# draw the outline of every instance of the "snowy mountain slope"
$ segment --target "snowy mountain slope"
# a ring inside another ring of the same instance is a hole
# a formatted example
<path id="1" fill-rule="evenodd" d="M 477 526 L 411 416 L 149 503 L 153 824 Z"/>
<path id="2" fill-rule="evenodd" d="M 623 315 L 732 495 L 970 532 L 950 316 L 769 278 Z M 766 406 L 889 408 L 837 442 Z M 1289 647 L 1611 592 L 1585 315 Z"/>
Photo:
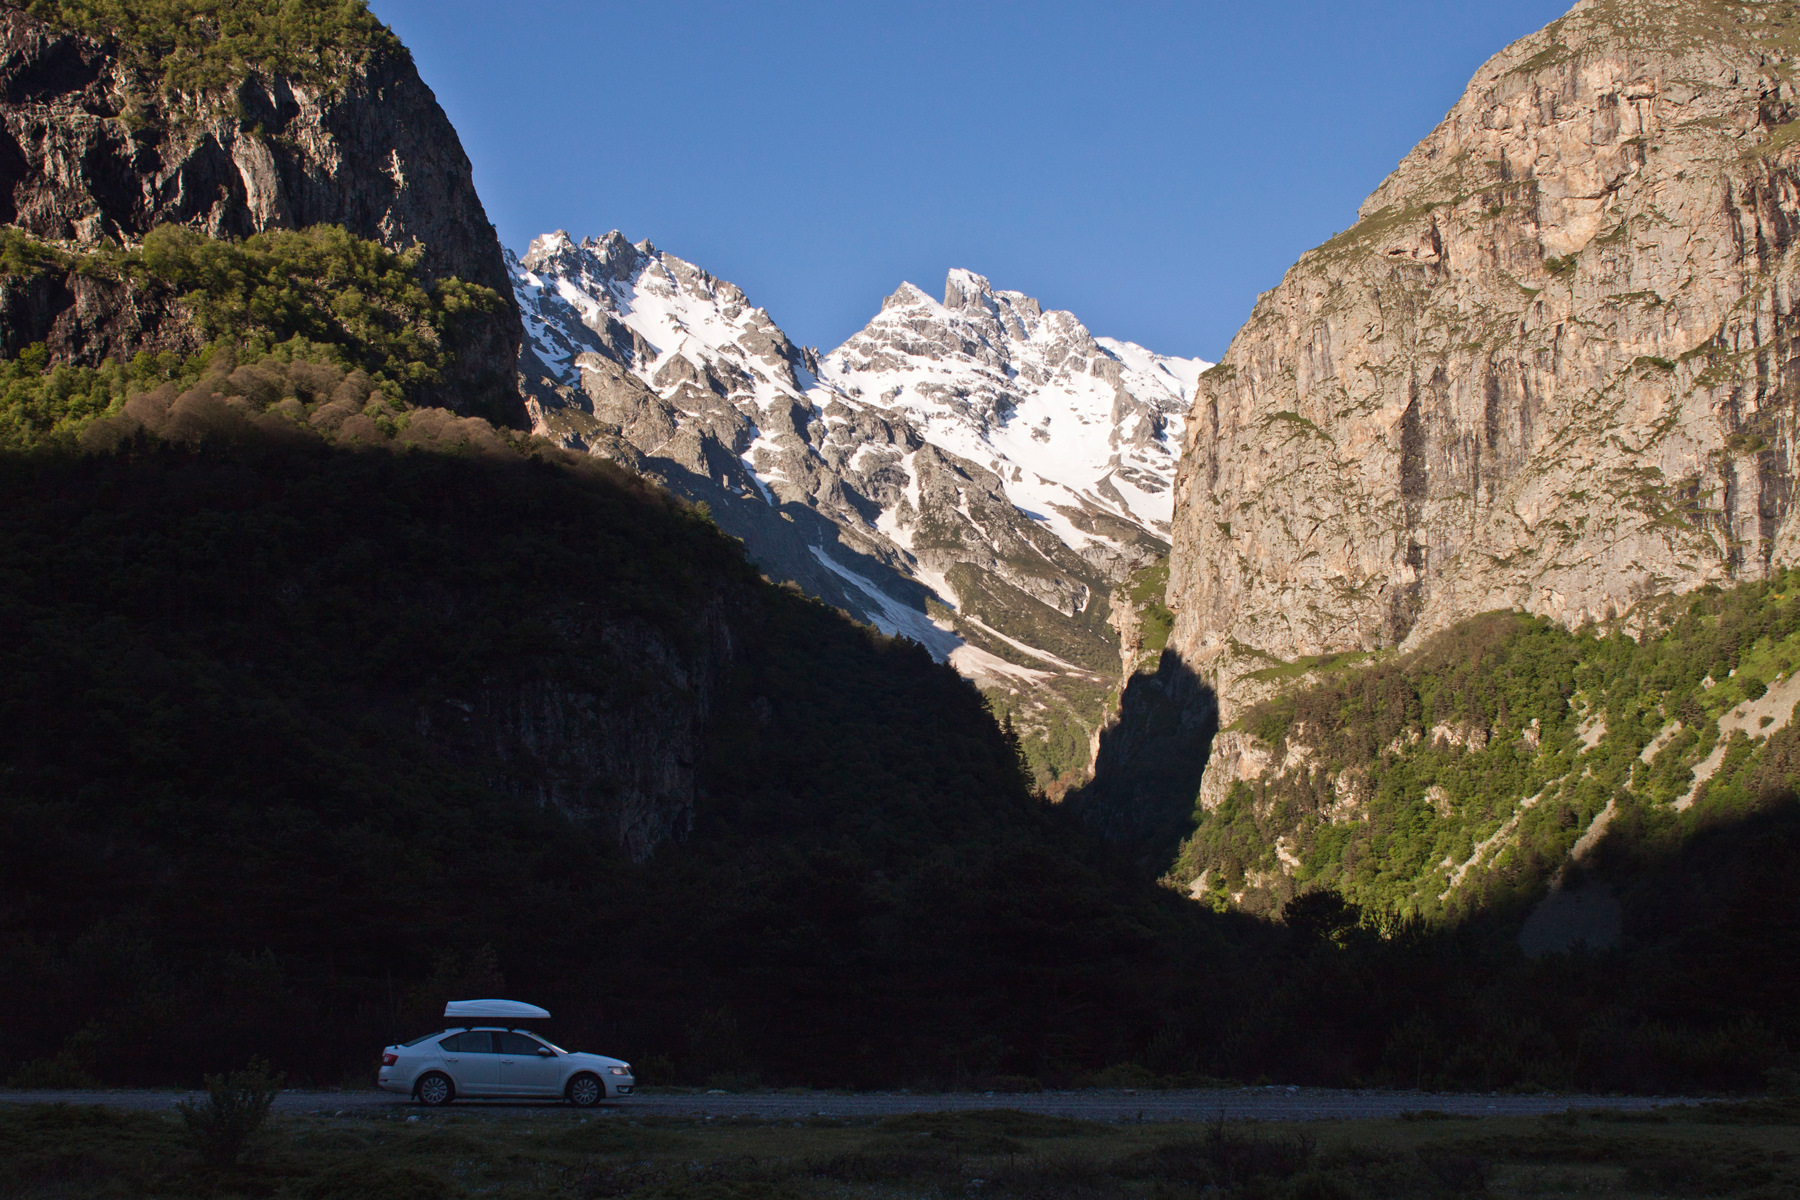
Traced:
<path id="1" fill-rule="evenodd" d="M 986 278 L 957 269 L 949 274 L 942 305 L 908 283 L 890 297 L 874 321 L 824 360 L 821 386 L 903 414 L 933 443 L 997 470 L 1007 464 L 1007 493 L 1023 507 L 1037 511 L 1071 545 L 1092 534 L 1062 515 L 1067 508 L 1105 512 L 1165 529 L 1173 509 L 1170 487 L 1188 395 L 1205 363 L 1161 357 L 1132 344 L 1092 337 L 1070 312 L 1042 312 L 1036 301 L 1017 292 L 994 291 Z"/>
<path id="2" fill-rule="evenodd" d="M 537 429 L 562 443 L 616 459 L 709 506 L 720 526 L 738 536 L 763 568 L 887 631 L 911 637 L 998 695 L 1049 776 L 1085 768 L 1086 744 L 1118 675 L 1117 639 L 1107 623 L 1110 587 L 1135 566 L 1165 552 L 1182 418 L 1203 362 L 1161 356 L 1129 343 L 1095 338 L 1077 320 L 963 270 L 950 272 L 943 304 L 904 283 L 867 327 L 825 358 L 796 346 L 740 289 L 646 243 L 632 245 L 616 232 L 577 244 L 560 232 L 535 239 L 524 258 L 510 261 L 528 339 L 522 363 Z"/>

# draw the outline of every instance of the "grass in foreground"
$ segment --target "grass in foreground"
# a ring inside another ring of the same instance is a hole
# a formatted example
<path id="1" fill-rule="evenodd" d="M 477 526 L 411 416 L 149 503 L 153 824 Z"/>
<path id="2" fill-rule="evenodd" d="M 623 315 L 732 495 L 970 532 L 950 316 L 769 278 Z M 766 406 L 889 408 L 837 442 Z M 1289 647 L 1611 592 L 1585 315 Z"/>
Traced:
<path id="1" fill-rule="evenodd" d="M 1800 1193 L 1800 1102 L 1784 1100 L 1642 1112 L 1471 1120 L 1421 1112 L 1403 1120 L 1294 1124 L 1100 1124 L 1004 1111 L 926 1114 L 871 1120 L 780 1121 L 635 1117 L 629 1109 L 591 1114 L 562 1109 L 496 1109 L 425 1113 L 409 1109 L 277 1120 L 253 1155 L 237 1168 L 206 1167 L 185 1141 L 176 1118 L 87 1107 L 36 1105 L 0 1110 L 0 1197 L 294 1197 L 309 1200 L 418 1200 L 479 1195 L 507 1198 L 634 1197 L 640 1200 L 802 1200 L 832 1197 L 1231 1197 L 1306 1200 L 1367 1197 L 1559 1196 L 1772 1198 Z"/>

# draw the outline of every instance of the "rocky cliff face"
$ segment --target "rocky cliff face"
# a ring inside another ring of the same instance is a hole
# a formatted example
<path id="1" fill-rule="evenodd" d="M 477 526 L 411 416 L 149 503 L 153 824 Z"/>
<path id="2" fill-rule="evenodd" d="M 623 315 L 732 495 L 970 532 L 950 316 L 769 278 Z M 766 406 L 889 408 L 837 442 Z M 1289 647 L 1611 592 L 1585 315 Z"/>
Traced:
<path id="1" fill-rule="evenodd" d="M 470 165 L 450 124 L 402 48 L 377 46 L 364 57 L 332 63 L 329 82 L 310 82 L 252 71 L 234 87 L 217 93 L 173 94 L 117 45 L 52 26 L 14 7 L 0 6 L 0 220 L 45 241 L 85 250 L 111 242 L 133 244 L 154 226 L 177 222 L 217 237 L 240 237 L 264 230 L 332 223 L 393 248 L 422 247 L 421 276 L 429 282 L 453 276 L 494 289 L 509 301 L 508 311 L 467 323 L 455 380 L 436 401 L 446 407 L 523 420 L 513 392 L 519 335 L 503 255 L 472 184 Z M 192 335 L 171 324 L 161 297 L 109 289 L 72 276 L 59 287 L 37 283 L 28 295 L 0 284 L 9 330 L 26 329 L 64 361 L 87 362 L 139 348 L 182 348 Z"/>
<path id="2" fill-rule="evenodd" d="M 1404 646 L 1482 610 L 1519 608 L 1573 625 L 1623 614 L 1646 596 L 1761 575 L 1796 552 L 1793 492 L 1800 371 L 1794 335 L 1800 157 L 1793 67 L 1800 31 L 1783 5 L 1592 0 L 1490 59 L 1449 114 L 1363 205 L 1356 225 L 1305 256 L 1257 306 L 1218 367 L 1200 379 L 1178 481 L 1170 598 L 1178 616 L 1171 647 L 1220 689 L 1225 721 L 1311 655 Z M 1207 774 L 1209 803 L 1247 765 L 1227 733 Z"/>
<path id="3" fill-rule="evenodd" d="M 684 837 L 692 827 L 697 790 L 697 770 L 722 686 L 734 662 L 729 600 L 722 595 L 693 616 L 691 636 L 678 640 L 640 622 L 613 622 L 578 634 L 585 660 L 630 682 L 626 687 L 573 686 L 552 674 L 522 682 L 486 687 L 467 700 L 453 697 L 419 711 L 417 729 L 434 737 L 448 753 L 487 770 L 495 788 L 600 828 L 636 861 L 645 861 L 663 842 Z"/>
<path id="4" fill-rule="evenodd" d="M 1109 591 L 1127 572 L 1164 552 L 1181 415 L 1202 364 L 1091 336 L 1078 320 L 964 270 L 951 272 L 942 304 L 909 284 L 899 288 L 865 329 L 826 357 L 796 346 L 740 289 L 646 243 L 633 245 L 616 233 L 577 244 L 561 233 L 537 239 L 514 272 L 528 337 L 525 365 L 533 427 L 562 444 L 620 460 L 710 507 L 764 569 L 889 632 L 910 636 L 987 687 L 1037 750 L 1041 784 L 1088 765 L 1089 743 L 1117 681 L 1118 641 L 1107 623 Z"/>

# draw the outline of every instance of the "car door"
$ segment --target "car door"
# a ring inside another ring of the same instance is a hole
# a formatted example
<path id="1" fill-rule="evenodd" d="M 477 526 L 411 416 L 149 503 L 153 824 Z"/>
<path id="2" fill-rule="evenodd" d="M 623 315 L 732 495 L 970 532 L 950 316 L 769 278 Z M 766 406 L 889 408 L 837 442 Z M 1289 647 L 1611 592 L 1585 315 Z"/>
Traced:
<path id="1" fill-rule="evenodd" d="M 500 1093 L 501 1058 L 494 1043 L 495 1032 L 482 1030 L 463 1032 L 442 1040 L 440 1044 L 445 1064 L 459 1095 L 489 1095 Z"/>
<path id="2" fill-rule="evenodd" d="M 509 1031 L 496 1034 L 499 1043 L 500 1079 L 501 1090 L 508 1095 L 527 1095 L 556 1096 L 561 1094 L 563 1064 L 555 1052 L 527 1034 Z M 541 1055 L 540 1050 L 549 1052 Z"/>

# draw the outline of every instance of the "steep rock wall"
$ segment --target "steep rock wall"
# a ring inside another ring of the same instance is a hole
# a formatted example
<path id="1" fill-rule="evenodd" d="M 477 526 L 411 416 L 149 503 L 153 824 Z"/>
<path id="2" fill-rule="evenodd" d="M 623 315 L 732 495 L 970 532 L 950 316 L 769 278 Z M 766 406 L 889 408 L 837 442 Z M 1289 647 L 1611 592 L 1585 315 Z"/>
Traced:
<path id="1" fill-rule="evenodd" d="M 1223 721 L 1291 676 L 1308 656 L 1414 644 L 1474 612 L 1517 607 L 1571 624 L 1622 614 L 1644 596 L 1761 575 L 1794 552 L 1792 489 L 1800 368 L 1794 337 L 1795 228 L 1800 216 L 1800 156 L 1792 64 L 1800 39 L 1781 5 L 1595 0 L 1490 59 L 1451 112 L 1362 206 L 1356 226 L 1307 254 L 1257 306 L 1218 367 L 1201 378 L 1179 472 L 1170 597 L 1178 616 L 1171 647 L 1220 690 Z M 1239 751 L 1227 733 L 1215 748 L 1206 797 L 1229 783 Z"/>
<path id="2" fill-rule="evenodd" d="M 514 378 L 520 331 L 501 248 L 472 184 L 471 169 L 457 136 L 403 49 L 376 47 L 362 61 L 338 63 L 330 83 L 312 83 L 252 72 L 226 93 L 169 96 L 110 44 L 46 24 L 15 8 L 0 5 L 0 220 L 37 238 L 80 248 L 135 242 L 154 226 L 176 222 L 217 237 L 242 237 L 264 230 L 335 224 L 395 249 L 422 246 L 421 276 L 431 282 L 453 276 L 494 289 L 507 304 L 503 312 L 466 323 L 455 377 L 435 403 L 524 423 Z M 15 323 L 45 329 L 59 358 L 86 363 L 139 348 L 178 348 L 186 344 L 153 297 L 104 295 L 73 277 L 62 286 L 23 296 L 0 286 L 0 302 Z"/>
<path id="3" fill-rule="evenodd" d="M 496 788 L 604 829 L 636 861 L 646 861 L 661 843 L 686 836 L 692 826 L 703 743 L 723 683 L 733 664 L 735 640 L 723 595 L 694 615 L 687 637 L 678 640 L 641 622 L 609 622 L 576 638 L 583 661 L 603 666 L 584 680 L 572 681 L 553 669 L 518 680 L 490 683 L 468 700 L 449 697 L 420 709 L 417 728 L 439 740 L 449 751 L 488 771 Z"/>

